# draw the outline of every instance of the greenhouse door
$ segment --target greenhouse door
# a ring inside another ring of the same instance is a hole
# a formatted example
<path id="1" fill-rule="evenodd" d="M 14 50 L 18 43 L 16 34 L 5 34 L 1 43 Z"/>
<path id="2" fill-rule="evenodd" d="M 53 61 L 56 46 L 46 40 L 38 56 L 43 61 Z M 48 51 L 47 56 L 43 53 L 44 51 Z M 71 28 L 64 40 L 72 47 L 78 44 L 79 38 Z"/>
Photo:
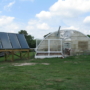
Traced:
<path id="1" fill-rule="evenodd" d="M 70 55 L 70 45 L 71 47 L 70 43 L 64 43 L 64 54 L 69 55 Z"/>

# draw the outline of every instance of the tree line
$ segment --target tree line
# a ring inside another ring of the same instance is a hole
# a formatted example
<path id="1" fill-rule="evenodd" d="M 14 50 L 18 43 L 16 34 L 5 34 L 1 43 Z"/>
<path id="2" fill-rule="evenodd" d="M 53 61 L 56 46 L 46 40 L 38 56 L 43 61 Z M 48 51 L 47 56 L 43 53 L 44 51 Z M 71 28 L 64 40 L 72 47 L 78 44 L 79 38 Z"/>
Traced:
<path id="1" fill-rule="evenodd" d="M 25 34 L 24 35 L 28 44 L 30 48 L 35 48 L 36 46 L 36 41 L 32 35 L 29 35 L 27 31 L 25 30 L 21 30 L 17 33 L 21 34 Z"/>

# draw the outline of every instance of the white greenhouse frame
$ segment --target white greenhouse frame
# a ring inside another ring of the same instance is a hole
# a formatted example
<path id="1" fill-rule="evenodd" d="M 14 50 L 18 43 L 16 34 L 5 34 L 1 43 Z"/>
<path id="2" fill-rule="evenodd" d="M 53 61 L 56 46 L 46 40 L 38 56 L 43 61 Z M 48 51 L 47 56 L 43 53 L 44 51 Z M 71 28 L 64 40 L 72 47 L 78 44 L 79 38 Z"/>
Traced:
<path id="1" fill-rule="evenodd" d="M 62 46 L 62 39 L 43 39 L 39 44 L 37 47 L 37 39 L 36 42 L 36 50 L 35 48 L 36 53 L 35 58 L 45 58 L 58 57 L 63 57 Z M 50 41 L 53 40 L 59 40 L 60 41 L 60 45 L 61 47 L 60 46 L 61 50 L 59 51 L 51 51 L 50 48 Z M 44 41 L 47 40 L 48 42 L 48 50 L 46 51 L 39 51 L 37 50 L 40 44 Z M 43 54 L 47 53 L 49 55 L 39 55 L 38 57 L 37 53 L 43 53 Z M 59 53 L 57 54 L 61 53 L 61 55 L 50 55 L 50 53 Z"/>

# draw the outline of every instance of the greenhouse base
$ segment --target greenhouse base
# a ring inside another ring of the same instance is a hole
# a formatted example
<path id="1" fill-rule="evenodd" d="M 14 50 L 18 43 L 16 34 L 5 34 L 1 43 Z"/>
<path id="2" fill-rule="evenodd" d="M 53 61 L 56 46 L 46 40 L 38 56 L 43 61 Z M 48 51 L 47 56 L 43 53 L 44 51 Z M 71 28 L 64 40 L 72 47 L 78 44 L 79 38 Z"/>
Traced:
<path id="1" fill-rule="evenodd" d="M 57 58 L 55 57 L 61 58 L 65 58 L 61 55 L 57 55 L 49 56 L 50 55 L 39 56 L 35 55 L 35 58 Z"/>

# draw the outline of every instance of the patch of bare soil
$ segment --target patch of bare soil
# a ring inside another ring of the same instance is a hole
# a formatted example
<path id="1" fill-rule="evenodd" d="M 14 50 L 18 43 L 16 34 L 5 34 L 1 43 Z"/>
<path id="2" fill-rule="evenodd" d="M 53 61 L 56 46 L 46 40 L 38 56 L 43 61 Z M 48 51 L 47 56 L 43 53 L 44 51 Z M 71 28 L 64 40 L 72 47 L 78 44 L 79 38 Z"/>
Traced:
<path id="1" fill-rule="evenodd" d="M 49 63 L 40 63 L 44 65 L 49 65 Z"/>
<path id="2" fill-rule="evenodd" d="M 22 63 L 20 64 L 16 64 L 13 66 L 20 66 L 31 65 L 36 65 L 36 63 Z"/>
<path id="3" fill-rule="evenodd" d="M 34 65 L 39 64 L 39 63 L 15 63 L 14 66 L 21 66 L 30 65 Z M 49 63 L 40 63 L 41 64 L 45 65 L 49 65 Z"/>

